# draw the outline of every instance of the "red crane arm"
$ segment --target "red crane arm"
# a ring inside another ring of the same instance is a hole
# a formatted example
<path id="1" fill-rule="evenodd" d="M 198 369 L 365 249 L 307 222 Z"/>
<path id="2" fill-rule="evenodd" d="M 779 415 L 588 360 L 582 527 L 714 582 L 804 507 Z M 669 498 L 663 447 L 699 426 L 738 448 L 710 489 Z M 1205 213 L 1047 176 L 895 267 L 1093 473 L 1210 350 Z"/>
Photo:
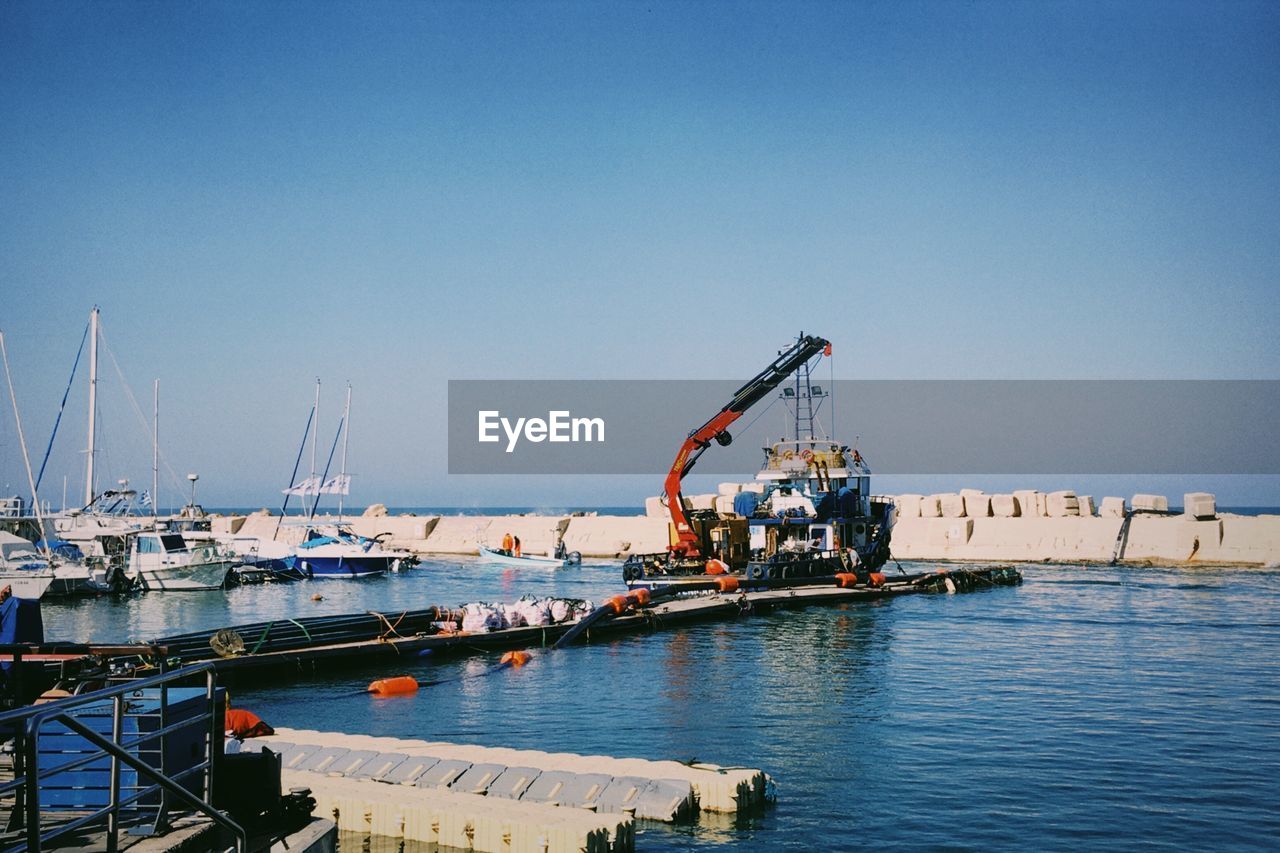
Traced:
<path id="1" fill-rule="evenodd" d="M 753 405 L 775 388 L 803 364 L 818 353 L 830 355 L 831 345 L 826 339 L 802 334 L 796 344 L 782 354 L 767 368 L 736 391 L 731 401 L 702 426 L 690 433 L 682 445 L 664 481 L 664 489 L 677 540 L 670 548 L 674 554 L 695 559 L 700 556 L 697 540 L 684 510 L 681 492 L 681 482 L 713 439 L 723 446 L 728 446 L 733 439 L 726 429 L 739 418 Z"/>

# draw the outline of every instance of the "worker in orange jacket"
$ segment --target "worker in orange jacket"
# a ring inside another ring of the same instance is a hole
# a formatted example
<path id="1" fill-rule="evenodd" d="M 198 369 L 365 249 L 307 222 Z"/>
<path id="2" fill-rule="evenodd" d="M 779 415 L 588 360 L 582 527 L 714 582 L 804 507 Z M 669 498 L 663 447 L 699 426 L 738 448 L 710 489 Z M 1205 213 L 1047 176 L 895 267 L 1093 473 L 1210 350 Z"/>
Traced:
<path id="1" fill-rule="evenodd" d="M 505 554 L 510 555 L 513 553 L 514 542 L 511 532 L 506 532 L 503 537 L 501 549 Z"/>

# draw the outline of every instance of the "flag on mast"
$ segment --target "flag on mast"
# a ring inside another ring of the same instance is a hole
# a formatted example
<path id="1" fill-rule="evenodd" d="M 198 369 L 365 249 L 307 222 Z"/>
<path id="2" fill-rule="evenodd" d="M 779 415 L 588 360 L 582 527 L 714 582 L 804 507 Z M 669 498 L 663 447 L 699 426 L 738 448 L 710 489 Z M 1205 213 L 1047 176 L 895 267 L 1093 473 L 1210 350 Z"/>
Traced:
<path id="1" fill-rule="evenodd" d="M 299 496 L 312 495 L 320 493 L 321 482 L 319 477 L 308 477 L 299 483 L 289 488 L 282 490 L 282 494 Z"/>
<path id="2" fill-rule="evenodd" d="M 340 474 L 326 481 L 320 489 L 318 493 L 325 494 L 339 494 L 344 496 L 349 494 L 350 479 L 350 475 L 344 474 Z"/>

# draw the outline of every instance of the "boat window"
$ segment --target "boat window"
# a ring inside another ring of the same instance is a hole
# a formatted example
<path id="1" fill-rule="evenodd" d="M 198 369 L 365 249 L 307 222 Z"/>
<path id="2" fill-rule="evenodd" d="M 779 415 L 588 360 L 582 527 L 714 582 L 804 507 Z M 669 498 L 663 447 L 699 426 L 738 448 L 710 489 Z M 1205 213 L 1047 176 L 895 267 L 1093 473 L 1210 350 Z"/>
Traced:
<path id="1" fill-rule="evenodd" d="M 165 552 L 173 552 L 185 550 L 186 546 L 185 539 L 179 534 L 162 534 L 160 538 L 163 544 Z"/>
<path id="2" fill-rule="evenodd" d="M 138 537 L 137 544 L 137 549 L 139 554 L 145 554 L 160 553 L 159 543 L 156 537 L 150 536 Z"/>

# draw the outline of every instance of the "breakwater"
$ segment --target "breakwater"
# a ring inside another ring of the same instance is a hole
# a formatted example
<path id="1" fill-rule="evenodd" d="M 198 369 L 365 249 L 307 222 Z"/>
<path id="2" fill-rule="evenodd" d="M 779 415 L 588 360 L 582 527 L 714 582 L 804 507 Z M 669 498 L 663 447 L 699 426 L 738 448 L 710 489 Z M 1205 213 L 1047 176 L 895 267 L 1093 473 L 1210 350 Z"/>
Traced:
<path id="1" fill-rule="evenodd" d="M 1155 495 L 1095 498 L 1070 492 L 1017 491 L 1010 494 L 986 494 L 975 489 L 956 493 L 893 495 L 895 507 L 892 552 L 897 559 L 931 560 L 1108 563 L 1185 565 L 1190 564 L 1264 566 L 1280 564 L 1280 515 L 1247 516 L 1217 511 L 1214 495 L 1193 492 L 1183 496 L 1183 510 L 1171 512 L 1168 497 Z M 548 554 L 562 538 L 567 549 L 589 558 L 619 558 L 631 553 L 660 553 L 670 544 L 669 519 L 659 498 L 649 498 L 644 516 L 624 516 L 581 513 L 566 515 L 391 515 L 379 504 L 348 521 L 358 534 L 383 537 L 390 545 L 421 555 L 476 555 L 479 542 L 496 547 L 505 533 L 520 537 L 525 553 Z M 213 532 L 248 537 L 287 539 L 301 534 L 301 528 L 279 524 L 279 518 L 264 511 L 246 516 L 220 516 L 213 518 Z M 689 509 L 714 511 L 723 517 L 732 517 L 732 494 L 756 486 L 724 483 L 717 494 L 686 496 Z"/>

